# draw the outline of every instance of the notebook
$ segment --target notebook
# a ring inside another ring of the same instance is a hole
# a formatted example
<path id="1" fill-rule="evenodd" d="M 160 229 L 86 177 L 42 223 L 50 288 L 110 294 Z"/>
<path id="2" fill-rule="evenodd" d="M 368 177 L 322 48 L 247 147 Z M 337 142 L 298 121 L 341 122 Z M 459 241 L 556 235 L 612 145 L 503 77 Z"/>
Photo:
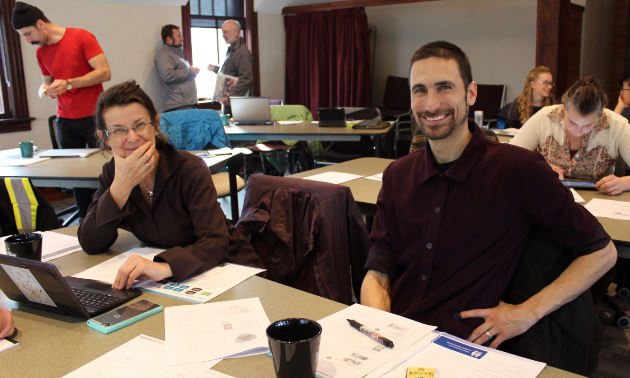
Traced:
<path id="1" fill-rule="evenodd" d="M 14 301 L 47 310 L 84 318 L 88 318 L 99 315 L 109 309 L 119 305 L 141 295 L 141 291 L 136 289 L 124 290 L 113 290 L 110 285 L 95 281 L 71 277 L 63 277 L 53 264 L 24 259 L 6 255 L 0 255 L 0 288 L 8 298 Z"/>
<path id="2" fill-rule="evenodd" d="M 78 149 L 52 149 L 43 151 L 39 153 L 39 157 L 87 157 L 92 155 L 98 152 L 100 150 L 97 148 L 82 148 Z"/>
<path id="3" fill-rule="evenodd" d="M 232 112 L 232 116 L 236 125 L 247 125 L 268 124 L 272 124 L 271 115 L 271 111 L 269 99 L 268 97 L 230 97 L 230 101 Z"/>

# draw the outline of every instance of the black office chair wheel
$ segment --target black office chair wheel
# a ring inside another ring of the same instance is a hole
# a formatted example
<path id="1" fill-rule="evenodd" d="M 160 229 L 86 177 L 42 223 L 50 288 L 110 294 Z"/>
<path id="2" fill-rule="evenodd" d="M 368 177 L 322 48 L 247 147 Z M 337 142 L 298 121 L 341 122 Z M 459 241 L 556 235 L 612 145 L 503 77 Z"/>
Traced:
<path id="1" fill-rule="evenodd" d="M 620 288 L 617 291 L 618 296 L 622 298 L 629 298 L 630 296 L 630 288 L 624 287 Z"/>
<path id="2" fill-rule="evenodd" d="M 623 329 L 629 328 L 630 326 L 630 317 L 624 313 L 617 313 L 615 316 L 615 322 L 617 326 Z"/>

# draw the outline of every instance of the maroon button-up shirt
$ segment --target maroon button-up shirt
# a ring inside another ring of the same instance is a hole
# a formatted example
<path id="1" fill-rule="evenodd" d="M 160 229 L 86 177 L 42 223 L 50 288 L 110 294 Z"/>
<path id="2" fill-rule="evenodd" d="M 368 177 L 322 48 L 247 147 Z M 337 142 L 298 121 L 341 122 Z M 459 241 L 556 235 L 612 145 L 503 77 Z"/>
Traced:
<path id="1" fill-rule="evenodd" d="M 556 241 L 566 244 L 580 256 L 605 247 L 611 240 L 595 217 L 574 201 L 572 194 L 562 185 L 557 176 L 539 153 L 488 140 L 474 124 L 468 124 L 473 136 L 458 160 L 442 175 L 436 170 L 429 146 L 392 163 L 384 172 L 383 185 L 377 200 L 377 212 L 371 233 L 372 245 L 365 268 L 386 273 L 392 282 L 392 312 L 418 321 L 437 326 L 441 330 L 460 337 L 467 337 L 484 320 L 480 319 L 457 319 L 455 314 L 465 310 L 491 308 L 498 304 L 515 270 L 530 230 L 536 223 L 550 232 Z"/>

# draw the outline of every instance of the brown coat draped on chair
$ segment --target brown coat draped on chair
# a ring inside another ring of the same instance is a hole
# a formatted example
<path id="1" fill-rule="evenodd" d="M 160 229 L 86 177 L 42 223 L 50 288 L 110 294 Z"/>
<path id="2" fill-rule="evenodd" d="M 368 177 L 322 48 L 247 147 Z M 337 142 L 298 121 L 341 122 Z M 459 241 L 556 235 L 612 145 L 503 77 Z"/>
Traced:
<path id="1" fill-rule="evenodd" d="M 364 275 L 364 267 L 370 246 L 369 235 L 360 212 L 349 188 L 343 186 L 301 179 L 254 175 L 249 179 L 241 218 L 235 227 L 251 240 L 252 245 L 268 270 L 267 278 L 348 305 L 352 304 L 352 287 L 358 297 Z"/>

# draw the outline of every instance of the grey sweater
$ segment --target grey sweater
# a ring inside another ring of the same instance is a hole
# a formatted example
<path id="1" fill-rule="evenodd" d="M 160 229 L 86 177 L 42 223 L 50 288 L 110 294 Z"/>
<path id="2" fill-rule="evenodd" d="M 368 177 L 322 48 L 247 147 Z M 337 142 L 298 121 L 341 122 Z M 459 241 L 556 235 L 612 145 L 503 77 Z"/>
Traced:
<path id="1" fill-rule="evenodd" d="M 198 104 L 197 90 L 195 80 L 196 75 L 189 70 L 190 64 L 186 61 L 181 48 L 164 44 L 161 50 L 159 50 L 154 59 L 155 66 L 161 80 L 162 92 L 161 99 L 163 111 L 166 111 L 180 107 Z"/>
<path id="2" fill-rule="evenodd" d="M 223 65 L 222 64 L 221 69 L 215 68 L 215 73 L 222 73 L 228 75 L 235 76 L 239 78 L 238 82 L 231 94 L 233 96 L 245 96 L 249 91 L 251 96 L 253 76 L 253 57 L 251 53 L 248 49 L 243 38 L 239 38 L 241 39 L 228 48 Z"/>

